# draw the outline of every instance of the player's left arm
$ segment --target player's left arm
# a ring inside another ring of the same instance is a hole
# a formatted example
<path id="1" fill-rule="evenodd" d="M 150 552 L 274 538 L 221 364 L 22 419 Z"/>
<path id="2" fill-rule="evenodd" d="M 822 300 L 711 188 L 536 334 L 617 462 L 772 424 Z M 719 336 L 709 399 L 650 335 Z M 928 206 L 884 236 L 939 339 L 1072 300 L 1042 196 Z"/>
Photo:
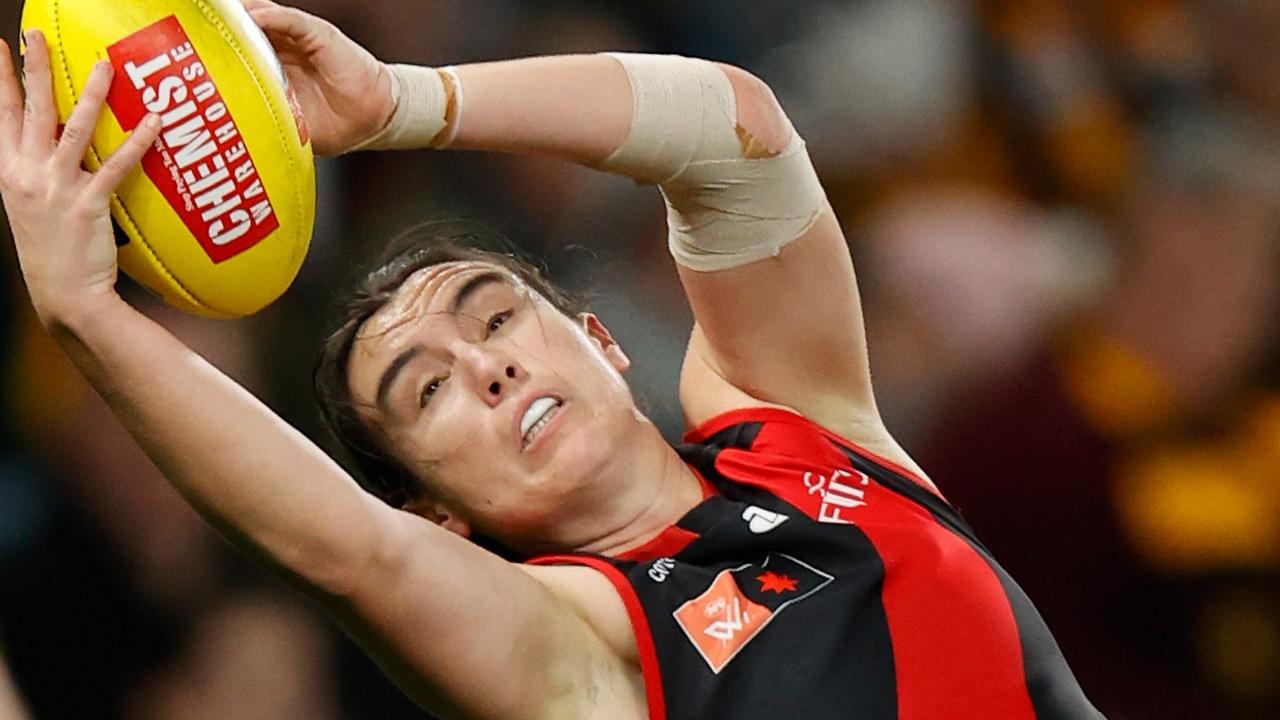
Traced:
<path id="1" fill-rule="evenodd" d="M 802 142 L 767 85 L 741 68 L 686 58 L 638 55 L 543 57 L 457 68 L 463 100 L 449 147 L 554 155 L 659 185 L 667 202 L 671 249 L 696 320 L 682 373 L 681 398 L 688 423 L 694 425 L 728 410 L 764 404 L 784 405 L 857 442 L 885 449 L 887 439 L 873 400 L 858 287 L 849 250 Z"/>
<path id="2" fill-rule="evenodd" d="M 887 439 L 873 400 L 859 294 L 848 246 L 798 135 L 767 85 L 746 71 L 731 66 L 668 56 L 590 56 L 543 57 L 457 68 L 464 98 L 449 147 L 554 155 L 661 186 L 667 201 L 671 249 L 696 320 L 682 373 L 680 400 L 692 426 L 728 410 L 764 404 L 784 405 L 857 442 L 885 448 Z"/>
<path id="3" fill-rule="evenodd" d="M 778 178 L 805 187 L 812 213 L 807 225 L 798 229 L 796 223 L 777 223 L 775 235 L 754 239 L 776 249 L 776 253 L 745 264 L 710 270 L 678 262 L 677 267 L 696 320 L 681 376 L 681 398 L 691 426 L 728 410 L 763 402 L 787 406 L 848 437 L 859 439 L 881 430 L 871 385 L 861 304 L 851 256 L 842 230 L 807 161 L 793 170 L 808 177 Z M 737 119 L 735 132 L 742 140 L 742 153 L 747 161 L 772 162 L 783 152 L 795 152 L 800 140 L 768 86 L 742 69 L 720 65 L 733 86 Z"/>
<path id="4" fill-rule="evenodd" d="M 582 55 L 532 58 L 466 65 L 447 71 L 382 64 L 331 25 L 315 16 L 265 0 L 244 0 L 280 53 L 312 126 L 332 129 L 320 151 L 429 146 L 555 156 L 661 186 L 668 201 L 673 250 L 697 322 L 686 359 L 681 394 L 688 421 L 694 424 L 729 409 L 765 403 L 786 405 L 854 440 L 865 442 L 882 434 L 871 391 L 859 297 L 847 246 L 800 140 L 768 87 L 745 70 L 698 60 L 652 55 Z"/>

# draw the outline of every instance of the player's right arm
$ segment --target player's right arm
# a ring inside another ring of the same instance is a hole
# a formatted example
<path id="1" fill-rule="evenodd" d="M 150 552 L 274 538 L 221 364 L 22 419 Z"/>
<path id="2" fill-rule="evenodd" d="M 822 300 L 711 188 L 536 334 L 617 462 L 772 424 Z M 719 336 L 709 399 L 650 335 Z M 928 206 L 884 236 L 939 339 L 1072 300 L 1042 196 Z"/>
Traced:
<path id="1" fill-rule="evenodd" d="M 6 47 L 0 42 L 0 188 L 28 292 L 41 321 L 178 491 L 228 537 L 278 568 L 325 603 L 413 698 L 437 713 L 453 717 L 506 718 L 580 717 L 586 686 L 596 686 L 595 698 L 609 703 L 629 698 L 627 659 L 614 652 L 579 614 L 546 584 L 423 519 L 389 508 L 362 491 L 331 459 L 252 396 L 114 293 L 116 258 L 109 213 L 109 194 L 135 167 L 160 130 L 152 117 L 94 174 L 80 168 L 110 81 L 110 65 L 100 64 L 86 84 L 83 98 L 57 141 L 47 43 L 38 32 L 27 36 L 25 105 Z"/>

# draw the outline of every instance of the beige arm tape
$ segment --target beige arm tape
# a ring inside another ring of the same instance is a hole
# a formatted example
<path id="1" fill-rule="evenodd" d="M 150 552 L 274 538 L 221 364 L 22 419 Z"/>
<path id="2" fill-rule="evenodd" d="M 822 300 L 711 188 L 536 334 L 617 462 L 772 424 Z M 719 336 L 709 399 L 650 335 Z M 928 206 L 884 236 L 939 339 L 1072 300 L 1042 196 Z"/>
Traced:
<path id="1" fill-rule="evenodd" d="M 778 254 L 783 247 L 802 236 L 813 225 L 826 206 L 825 196 L 802 141 L 793 129 L 790 142 L 782 152 L 771 157 L 745 158 L 738 134 L 735 93 L 725 72 L 710 62 L 679 57 L 610 53 L 626 70 L 633 91 L 634 109 L 629 135 L 618 149 L 602 162 L 600 168 L 659 185 L 668 207 L 669 249 L 678 263 L 694 270 L 708 272 L 740 267 Z"/>
<path id="2" fill-rule="evenodd" d="M 351 150 L 415 149 L 429 147 L 445 147 L 452 141 L 457 125 L 456 120 L 461 101 L 460 84 L 453 68 L 435 68 L 398 64 L 388 65 L 391 72 L 392 97 L 395 109 L 387 125 L 371 137 L 354 146 Z"/>

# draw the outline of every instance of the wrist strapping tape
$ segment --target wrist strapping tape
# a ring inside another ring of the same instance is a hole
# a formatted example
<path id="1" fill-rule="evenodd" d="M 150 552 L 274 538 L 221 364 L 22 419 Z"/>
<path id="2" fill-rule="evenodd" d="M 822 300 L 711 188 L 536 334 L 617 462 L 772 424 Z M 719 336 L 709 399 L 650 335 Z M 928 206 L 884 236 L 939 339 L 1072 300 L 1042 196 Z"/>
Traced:
<path id="1" fill-rule="evenodd" d="M 351 150 L 415 149 L 429 147 L 442 147 L 452 140 L 456 125 L 457 108 L 460 101 L 460 87 L 452 68 L 441 69 L 403 64 L 388 65 L 391 73 L 392 97 L 395 109 L 388 123 L 374 135 L 355 146 Z M 449 116 L 452 89 L 455 121 L 451 123 Z M 445 73 L 449 74 L 452 88 L 446 83 Z"/>

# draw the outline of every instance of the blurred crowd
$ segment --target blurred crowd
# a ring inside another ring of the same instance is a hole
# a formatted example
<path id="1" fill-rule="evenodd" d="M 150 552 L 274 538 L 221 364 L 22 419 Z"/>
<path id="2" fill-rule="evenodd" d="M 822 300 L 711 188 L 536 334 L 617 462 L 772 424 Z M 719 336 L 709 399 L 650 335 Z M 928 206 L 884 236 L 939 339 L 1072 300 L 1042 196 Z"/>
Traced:
<path id="1" fill-rule="evenodd" d="M 878 404 L 888 424 L 1039 606 L 1090 697 L 1110 718 L 1280 718 L 1280 307 L 1280 4 L 1270 0 L 815 0 L 735 1 L 299 0 L 387 60 L 442 64 L 539 54 L 619 49 L 696 55 L 739 64 L 768 80 L 804 137 L 848 236 L 860 276 Z M 0 280 L 0 650 L 35 717 L 139 720 L 421 717 L 307 601 L 230 550 L 175 494 L 43 334 L 28 308 L 6 240 Z M 334 301 L 390 236 L 422 219 L 477 219 L 544 262 L 555 279 L 586 295 L 635 361 L 629 379 L 643 406 L 674 442 L 682 432 L 675 382 L 691 320 L 666 254 L 661 201 L 654 190 L 552 160 L 423 152 L 347 156 L 321 162 L 318 228 L 302 274 L 287 296 L 258 317 L 226 323 L 183 316 L 126 287 L 138 304 L 319 442 L 328 444 L 310 399 L 310 356 L 335 319 Z M 0 32 L 15 39 L 20 3 L 4 0 Z M 14 702 L 0 682 L 0 716 Z"/>

